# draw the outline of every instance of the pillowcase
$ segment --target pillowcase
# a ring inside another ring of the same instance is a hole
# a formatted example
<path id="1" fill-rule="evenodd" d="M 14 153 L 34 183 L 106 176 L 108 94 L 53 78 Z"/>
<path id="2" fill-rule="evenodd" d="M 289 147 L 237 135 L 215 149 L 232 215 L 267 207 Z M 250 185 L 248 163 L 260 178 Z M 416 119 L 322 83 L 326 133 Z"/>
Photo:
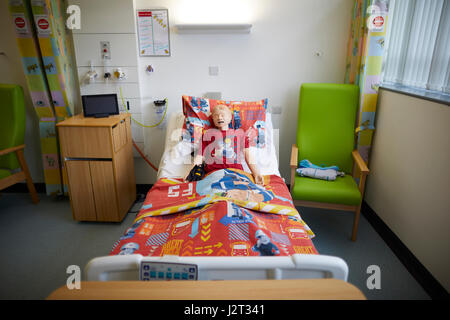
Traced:
<path id="1" fill-rule="evenodd" d="M 201 98 L 190 96 L 182 96 L 182 100 L 183 112 L 185 116 L 185 122 L 183 126 L 183 140 L 197 143 L 201 139 L 203 132 L 209 129 L 214 128 L 214 124 L 211 117 L 211 113 L 216 105 L 226 105 L 232 113 L 232 120 L 230 127 L 236 130 L 242 129 L 249 138 L 250 145 L 259 148 L 265 148 L 265 142 L 266 116 L 266 111 L 268 103 L 268 99 L 263 99 L 259 101 L 252 102 L 240 101 L 229 101 Z"/>

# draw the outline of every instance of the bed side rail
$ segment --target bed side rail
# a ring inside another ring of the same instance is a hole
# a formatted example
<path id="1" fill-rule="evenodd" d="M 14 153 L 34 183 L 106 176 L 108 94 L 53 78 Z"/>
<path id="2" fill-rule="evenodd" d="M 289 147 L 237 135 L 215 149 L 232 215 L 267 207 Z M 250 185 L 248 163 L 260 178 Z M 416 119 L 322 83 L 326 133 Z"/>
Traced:
<path id="1" fill-rule="evenodd" d="M 175 263 L 196 264 L 198 268 L 198 280 L 245 280 L 278 279 L 323 278 L 333 278 L 347 281 L 348 273 L 348 267 L 345 261 L 338 257 L 323 255 L 295 254 L 291 256 L 271 257 L 183 257 L 176 256 L 144 257 L 139 254 L 123 255 L 99 257 L 93 259 L 86 265 L 84 276 L 87 281 L 104 281 L 139 280 L 139 269 L 142 261 L 168 262 Z"/>

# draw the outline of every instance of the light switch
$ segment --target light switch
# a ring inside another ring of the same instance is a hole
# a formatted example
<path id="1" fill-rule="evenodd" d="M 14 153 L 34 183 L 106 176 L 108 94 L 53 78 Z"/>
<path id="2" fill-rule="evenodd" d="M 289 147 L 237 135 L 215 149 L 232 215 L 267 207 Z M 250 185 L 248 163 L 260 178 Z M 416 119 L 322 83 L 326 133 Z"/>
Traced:
<path id="1" fill-rule="evenodd" d="M 218 76 L 219 72 L 219 67 L 217 66 L 209 66 L 209 75 L 212 76 Z"/>

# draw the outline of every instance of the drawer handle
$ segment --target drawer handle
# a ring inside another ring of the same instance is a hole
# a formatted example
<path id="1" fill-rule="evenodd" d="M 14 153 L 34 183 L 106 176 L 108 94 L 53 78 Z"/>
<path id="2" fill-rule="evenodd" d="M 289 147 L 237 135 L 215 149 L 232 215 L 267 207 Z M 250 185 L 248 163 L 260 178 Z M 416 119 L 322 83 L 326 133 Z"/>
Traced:
<path id="1" fill-rule="evenodd" d="M 117 127 L 118 124 L 114 124 L 116 125 L 112 126 L 113 130 L 116 126 Z M 124 123 L 125 121 L 126 120 L 121 120 L 120 123 Z"/>
<path id="2" fill-rule="evenodd" d="M 88 158 L 70 157 L 65 157 L 64 160 L 67 161 L 112 161 L 112 158 Z"/>

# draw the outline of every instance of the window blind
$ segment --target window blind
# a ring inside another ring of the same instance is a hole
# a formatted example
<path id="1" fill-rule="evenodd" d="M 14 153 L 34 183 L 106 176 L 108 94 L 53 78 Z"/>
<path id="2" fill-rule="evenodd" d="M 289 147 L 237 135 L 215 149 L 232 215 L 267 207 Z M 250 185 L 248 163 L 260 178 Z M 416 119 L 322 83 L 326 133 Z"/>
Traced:
<path id="1" fill-rule="evenodd" d="M 387 49 L 384 61 L 382 78 L 384 83 L 394 83 L 424 89 L 449 93 L 450 67 L 450 0 L 390 0 L 390 17 L 386 45 Z"/>

